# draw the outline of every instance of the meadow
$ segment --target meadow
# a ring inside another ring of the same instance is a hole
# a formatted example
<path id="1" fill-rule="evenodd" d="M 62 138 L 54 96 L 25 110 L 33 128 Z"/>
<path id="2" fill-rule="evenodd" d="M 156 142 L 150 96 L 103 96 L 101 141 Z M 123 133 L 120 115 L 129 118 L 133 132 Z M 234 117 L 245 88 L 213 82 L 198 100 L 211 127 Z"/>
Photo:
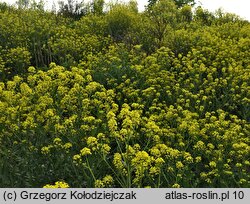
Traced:
<path id="1" fill-rule="evenodd" d="M 77 10 L 64 5 L 59 12 L 46 11 L 38 4 L 16 8 L 2 3 L 0 5 L 0 187 L 37 187 L 60 188 L 68 187 L 83 188 L 89 187 L 138 188 L 169 188 L 173 187 L 200 188 L 206 187 L 221 188 L 250 188 L 250 23 L 233 14 L 219 11 L 212 13 L 200 7 L 194 10 L 190 4 L 180 5 L 171 0 L 159 0 L 149 5 L 145 11 L 139 13 L 135 2 L 110 4 L 105 11 L 103 1 L 95 0 L 93 4 L 85 4 Z"/>

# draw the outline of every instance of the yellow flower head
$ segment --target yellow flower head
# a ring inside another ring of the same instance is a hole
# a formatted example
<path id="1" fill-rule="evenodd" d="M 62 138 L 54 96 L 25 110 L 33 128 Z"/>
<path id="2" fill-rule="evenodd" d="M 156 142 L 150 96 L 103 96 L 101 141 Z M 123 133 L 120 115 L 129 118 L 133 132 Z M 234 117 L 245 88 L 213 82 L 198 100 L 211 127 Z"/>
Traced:
<path id="1" fill-rule="evenodd" d="M 176 183 L 172 185 L 172 188 L 178 188 L 182 187 L 178 184 Z"/>
<path id="2" fill-rule="evenodd" d="M 108 144 L 104 144 L 101 146 L 101 150 L 104 154 L 108 154 L 110 152 L 111 148 Z"/>
<path id="3" fill-rule="evenodd" d="M 178 169 L 182 169 L 184 166 L 181 161 L 178 161 L 176 164 L 176 168 Z"/>
<path id="4" fill-rule="evenodd" d="M 72 146 L 72 145 L 69 141 L 67 144 L 66 142 L 63 146 L 63 148 L 67 150 L 71 148 Z"/>
<path id="5" fill-rule="evenodd" d="M 213 168 L 216 168 L 217 164 L 216 166 L 216 162 L 212 161 L 210 163 L 209 161 L 209 166 Z"/>
<path id="6" fill-rule="evenodd" d="M 69 186 L 66 182 L 62 181 L 57 181 L 57 183 L 56 181 L 54 185 L 48 184 L 42 187 L 45 188 L 69 188 Z"/>
<path id="7" fill-rule="evenodd" d="M 53 141 L 54 144 L 59 145 L 61 144 L 62 140 L 59 138 L 55 138 Z"/>
<path id="8" fill-rule="evenodd" d="M 92 154 L 90 149 L 86 147 L 85 147 L 80 151 L 82 157 L 83 156 Z"/>

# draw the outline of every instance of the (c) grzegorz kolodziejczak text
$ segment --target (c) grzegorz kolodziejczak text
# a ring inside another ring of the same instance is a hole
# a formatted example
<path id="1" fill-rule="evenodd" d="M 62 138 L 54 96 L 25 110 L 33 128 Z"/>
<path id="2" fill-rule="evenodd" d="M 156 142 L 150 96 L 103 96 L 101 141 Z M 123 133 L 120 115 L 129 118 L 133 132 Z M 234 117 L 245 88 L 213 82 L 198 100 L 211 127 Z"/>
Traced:
<path id="1" fill-rule="evenodd" d="M 49 202 L 47 201 L 56 200 L 106 200 L 110 201 L 119 200 L 134 200 L 138 199 L 136 194 L 133 190 L 129 192 L 116 192 L 112 190 L 110 191 L 97 191 L 97 190 L 89 192 L 84 190 L 78 191 L 80 190 L 72 190 L 65 192 L 29 192 L 28 190 L 24 190 L 20 192 L 19 192 L 11 190 L 9 191 L 4 191 L 3 196 L 4 201 L 14 200 L 12 201 L 21 200 L 43 200 Z"/>
<path id="2" fill-rule="evenodd" d="M 58 203 L 63 204 L 72 201 L 72 203 L 94 203 L 113 203 L 117 204 L 122 203 L 154 203 L 168 203 L 183 204 L 189 201 L 193 204 L 204 202 L 216 204 L 229 204 L 237 202 L 237 204 L 246 204 L 250 203 L 250 189 L 248 188 L 202 188 L 182 188 L 178 189 L 170 188 L 120 188 L 108 188 L 104 189 L 98 188 L 66 188 L 53 189 L 25 188 L 0 188 L 0 203 L 24 203 L 28 204 L 30 203 L 34 204 L 51 203 L 56 204 Z"/>

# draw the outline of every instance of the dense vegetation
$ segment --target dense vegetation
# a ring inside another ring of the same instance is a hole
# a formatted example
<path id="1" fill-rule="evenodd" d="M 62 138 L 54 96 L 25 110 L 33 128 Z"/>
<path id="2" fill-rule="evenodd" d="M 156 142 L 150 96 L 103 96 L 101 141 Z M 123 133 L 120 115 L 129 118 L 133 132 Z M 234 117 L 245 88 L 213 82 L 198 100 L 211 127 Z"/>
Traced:
<path id="1" fill-rule="evenodd" d="M 103 0 L 95 0 L 88 4 L 79 4 L 72 1 L 61 5 L 59 11 L 44 11 L 42 3 L 23 4 L 27 1 L 19 1 L 18 9 L 1 3 L 0 6 L 0 187 L 54 187 L 96 187 L 250 187 L 250 23 L 233 14 L 224 13 L 220 10 L 213 14 L 200 7 L 193 9 L 193 1 L 180 1 L 165 0 L 151 1 L 144 12 L 138 12 L 136 2 L 111 4 L 105 5 Z"/>

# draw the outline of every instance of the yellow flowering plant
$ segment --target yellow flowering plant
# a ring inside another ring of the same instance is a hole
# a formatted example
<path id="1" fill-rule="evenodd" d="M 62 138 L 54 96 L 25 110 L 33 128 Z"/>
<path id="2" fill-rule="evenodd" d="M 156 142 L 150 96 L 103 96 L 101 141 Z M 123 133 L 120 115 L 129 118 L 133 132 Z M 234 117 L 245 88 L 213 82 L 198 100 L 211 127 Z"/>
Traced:
<path id="1" fill-rule="evenodd" d="M 0 187 L 47 187 L 51 188 L 74 187 L 157 187 L 173 188 L 186 187 L 250 187 L 250 90 L 250 31 L 249 22 L 230 14 L 218 15 L 208 12 L 200 7 L 192 12 L 191 7 L 178 8 L 173 1 L 168 1 L 158 1 L 147 10 L 142 12 L 138 11 L 134 3 L 125 4 L 115 3 L 106 13 L 100 8 L 83 9 L 85 15 L 65 13 L 61 11 L 60 16 L 50 12 L 33 9 L 19 9 L 0 6 L 0 156 Z"/>

